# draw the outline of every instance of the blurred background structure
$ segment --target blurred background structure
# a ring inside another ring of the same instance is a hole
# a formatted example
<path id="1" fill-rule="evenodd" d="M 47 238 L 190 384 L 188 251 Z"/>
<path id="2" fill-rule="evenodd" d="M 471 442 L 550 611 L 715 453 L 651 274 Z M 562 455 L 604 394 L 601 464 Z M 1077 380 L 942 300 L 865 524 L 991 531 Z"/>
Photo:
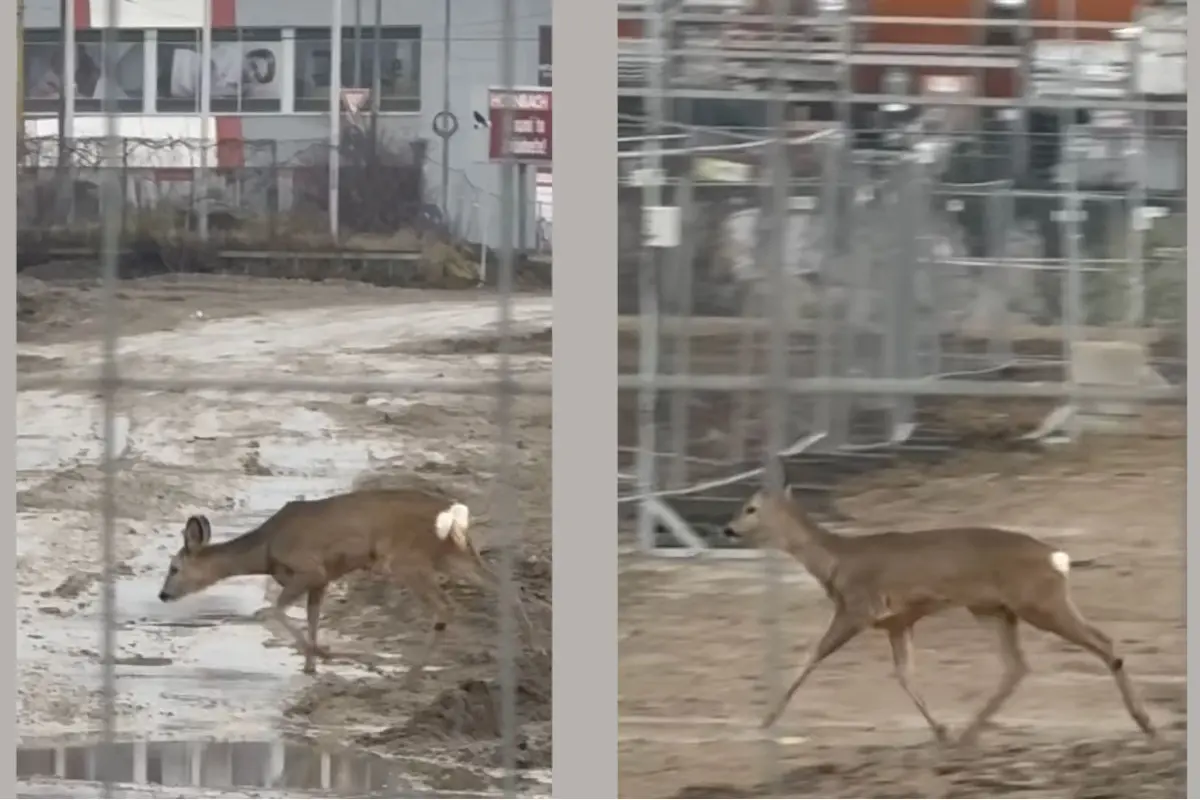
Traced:
<path id="1" fill-rule="evenodd" d="M 920 379 L 950 375 L 1010 383 L 1035 379 L 1088 381 L 1089 339 L 1119 340 L 1134 348 L 1128 358 L 1177 383 L 1183 371 L 1186 5 L 1179 2 L 1035 0 L 787 0 L 785 28 L 774 29 L 771 0 L 621 0 L 619 26 L 620 188 L 620 280 L 622 370 L 641 374 L 762 374 L 767 362 L 762 318 L 770 294 L 772 193 L 780 171 L 769 159 L 771 82 L 776 77 L 787 144 L 779 250 L 787 289 L 788 377 Z M 763 457 L 762 393 L 682 389 L 656 392 L 636 411 L 633 389 L 622 392 L 622 508 L 654 507 L 640 529 L 641 548 L 713 545 L 711 531 L 745 489 L 743 478 Z M 930 398 L 872 392 L 868 396 L 797 394 L 789 397 L 785 441 L 796 444 L 796 467 L 817 453 L 887 447 L 948 448 Z M 1046 433 L 1070 423 L 1074 406 L 1064 399 Z"/>
<path id="2" fill-rule="evenodd" d="M 101 37 L 107 21 L 102 0 L 22 0 L 20 42 L 23 58 L 20 229 L 26 238 L 50 239 L 60 247 L 75 243 L 98 218 L 98 166 L 104 97 L 112 95 L 122 143 L 122 178 L 127 230 L 185 230 L 206 241 L 251 241 L 260 249 L 280 249 L 290 241 L 320 235 L 371 243 L 374 249 L 410 249 L 404 236 L 437 232 L 469 249 L 500 246 L 499 177 L 491 145 L 489 88 L 494 87 L 501 18 L 494 3 L 346 1 L 342 12 L 340 42 L 331 38 L 330 4 L 323 2 L 278 3 L 267 0 L 219 0 L 181 5 L 170 0 L 137 0 L 121 16 L 114 75 L 104 75 Z M 518 86 L 550 86 L 550 0 L 518 0 L 516 66 Z M 519 250 L 532 253 L 549 249 L 552 173 L 549 160 L 523 172 L 518 186 L 519 215 L 510 239 Z M 208 60 L 215 78 L 207 91 L 200 85 L 199 63 Z M 76 78 L 62 85 L 64 65 Z M 339 181 L 330 181 L 332 159 Z"/>

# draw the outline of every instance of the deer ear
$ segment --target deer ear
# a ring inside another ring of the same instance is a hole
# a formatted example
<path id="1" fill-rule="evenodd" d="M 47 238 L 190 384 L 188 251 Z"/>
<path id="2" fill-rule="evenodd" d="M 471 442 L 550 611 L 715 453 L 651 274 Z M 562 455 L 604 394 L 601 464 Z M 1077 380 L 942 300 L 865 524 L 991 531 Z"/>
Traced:
<path id="1" fill-rule="evenodd" d="M 197 551 L 207 545 L 211 537 L 211 526 L 206 516 L 199 515 L 188 518 L 183 532 L 183 536 L 185 549 L 189 552 Z"/>

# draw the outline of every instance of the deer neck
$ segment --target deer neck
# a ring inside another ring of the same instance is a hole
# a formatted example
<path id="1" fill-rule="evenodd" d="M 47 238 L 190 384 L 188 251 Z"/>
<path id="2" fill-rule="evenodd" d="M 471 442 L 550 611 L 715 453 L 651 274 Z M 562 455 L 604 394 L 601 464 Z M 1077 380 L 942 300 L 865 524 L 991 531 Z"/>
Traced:
<path id="1" fill-rule="evenodd" d="M 797 559 L 814 578 L 824 585 L 829 585 L 836 569 L 839 547 L 842 537 L 821 525 L 795 504 L 791 504 L 788 510 L 786 521 L 787 530 L 784 539 L 784 548 L 787 553 Z"/>
<path id="2" fill-rule="evenodd" d="M 204 556 L 208 562 L 207 566 L 218 580 L 239 576 L 265 574 L 269 571 L 264 543 L 243 537 L 238 537 L 227 541 L 212 545 L 205 549 Z"/>

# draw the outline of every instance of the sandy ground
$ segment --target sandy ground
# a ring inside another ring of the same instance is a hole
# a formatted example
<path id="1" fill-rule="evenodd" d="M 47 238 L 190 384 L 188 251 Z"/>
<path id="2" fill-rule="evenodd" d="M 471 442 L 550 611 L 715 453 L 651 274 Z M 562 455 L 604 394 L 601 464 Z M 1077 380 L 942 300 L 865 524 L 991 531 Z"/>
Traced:
<path id="1" fill-rule="evenodd" d="M 428 622 L 413 611 L 400 588 L 351 583 L 330 597 L 324 630 L 334 650 L 347 653 L 313 679 L 300 674 L 301 657 L 254 617 L 269 599 L 264 578 L 236 579 L 168 607 L 155 599 L 169 554 L 179 547 L 182 521 L 193 512 L 209 513 L 218 539 L 247 530 L 290 498 L 331 494 L 364 483 L 422 483 L 464 498 L 480 518 L 488 517 L 495 481 L 494 400 L 447 395 L 339 396 L 204 391 L 124 394 L 119 401 L 116 500 L 118 730 L 122 736 L 155 739 L 273 739 L 283 733 L 467 766 L 441 788 L 488 789 L 496 757 L 495 689 L 498 646 L 495 604 L 465 589 L 458 592 L 464 611 L 449 633 L 434 674 L 415 695 L 397 690 L 406 655 L 423 640 Z M 495 296 L 219 277 L 184 276 L 124 282 L 118 295 L 125 335 L 119 351 L 123 367 L 161 376 L 279 374 L 331 378 L 481 378 L 495 368 Z M 99 729 L 100 403 L 90 395 L 39 389 L 18 396 L 18 727 L 23 744 L 93 738 Z M 517 469 L 513 470 L 522 522 L 518 575 L 539 635 L 521 651 L 522 749 L 526 791 L 545 794 L 549 778 L 549 611 L 528 598 L 550 595 L 550 398 L 521 397 L 516 404 Z M 94 374 L 98 361 L 98 292 L 87 285 L 19 281 L 19 368 L 23 373 Z M 522 295 L 513 300 L 520 341 L 512 362 L 520 375 L 548 379 L 551 302 L 547 296 Z M 477 534 L 487 557 L 493 533 L 485 521 Z"/>
<path id="2" fill-rule="evenodd" d="M 878 633 L 862 636 L 826 662 L 798 694 L 779 724 L 782 788 L 764 785 L 764 749 L 756 726 L 765 710 L 763 679 L 769 633 L 763 623 L 763 563 L 694 563 L 625 561 L 620 578 L 620 795 L 624 797 L 1184 797 L 1185 643 L 1182 517 L 1185 469 L 1183 411 L 1169 411 L 1145 438 L 1101 439 L 1052 454 L 986 453 L 934 467 L 903 467 L 844 487 L 837 504 L 859 530 L 970 523 L 1019 527 L 1062 545 L 1075 558 L 1074 595 L 1083 612 L 1116 639 L 1165 739 L 1161 744 L 1146 744 L 1128 717 L 1103 666 L 1084 652 L 1026 628 L 1022 634 L 1033 672 L 972 753 L 947 753 L 932 745 L 926 726 L 892 677 L 887 640 Z M 993 636 L 960 611 L 924 620 L 917 628 L 917 685 L 942 721 L 959 729 L 992 689 L 1001 672 Z M 827 600 L 795 564 L 785 564 L 778 635 L 786 666 L 778 681 L 786 686 L 829 617 Z"/>

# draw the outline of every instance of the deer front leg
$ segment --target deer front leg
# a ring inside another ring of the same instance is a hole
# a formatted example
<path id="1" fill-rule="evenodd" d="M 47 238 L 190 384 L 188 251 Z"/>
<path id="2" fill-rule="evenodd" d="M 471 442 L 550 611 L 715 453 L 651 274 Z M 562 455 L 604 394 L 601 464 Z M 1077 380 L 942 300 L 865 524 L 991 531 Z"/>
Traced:
<path id="1" fill-rule="evenodd" d="M 946 743 L 949 739 L 947 728 L 934 719 L 923 698 L 911 685 L 911 680 L 913 669 L 912 638 L 912 627 L 896 627 L 887 630 L 893 655 L 894 667 L 894 676 L 901 687 L 913 702 L 932 730 L 939 743 Z"/>
<path id="2" fill-rule="evenodd" d="M 860 618 L 839 605 L 825 632 L 808 658 L 806 665 L 780 701 L 775 705 L 762 724 L 763 729 L 770 728 L 777 721 L 796 692 L 820 663 L 858 635 L 865 627 Z"/>
<path id="3" fill-rule="evenodd" d="M 306 606 L 308 633 L 308 651 L 310 655 L 314 655 L 323 659 L 328 659 L 332 656 L 328 647 L 317 645 L 317 635 L 319 624 L 321 607 L 328 587 L 323 586 L 308 591 Z"/>
<path id="4" fill-rule="evenodd" d="M 284 586 L 271 609 L 271 615 L 293 639 L 297 647 L 305 656 L 304 673 L 309 674 L 315 673 L 315 656 L 312 643 L 299 628 L 293 625 L 286 615 L 286 609 L 296 602 L 304 594 L 311 591 L 305 583 L 294 582 Z M 314 618 L 319 616 L 319 600 L 316 605 L 315 612 L 310 598 L 308 611 L 310 631 L 315 632 Z M 320 590 L 323 596 L 323 586 Z"/>

